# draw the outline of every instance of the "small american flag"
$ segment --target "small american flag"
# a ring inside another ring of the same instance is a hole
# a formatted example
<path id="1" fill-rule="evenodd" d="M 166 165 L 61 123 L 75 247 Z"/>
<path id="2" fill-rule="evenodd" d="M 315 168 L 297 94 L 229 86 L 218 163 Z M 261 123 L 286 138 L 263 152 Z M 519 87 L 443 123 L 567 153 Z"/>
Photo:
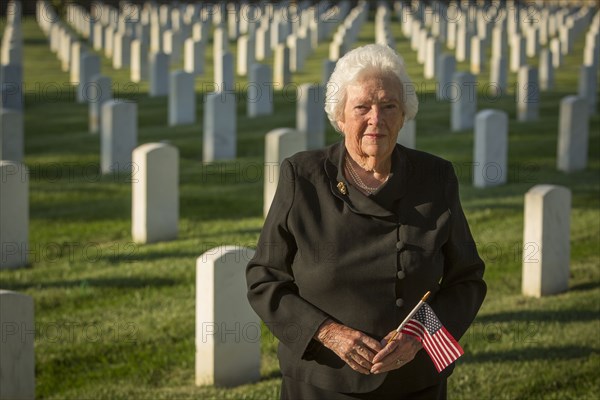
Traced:
<path id="1" fill-rule="evenodd" d="M 420 341 L 432 360 L 438 372 L 440 372 L 462 355 L 464 352 L 459 344 L 443 326 L 432 309 L 427 303 L 423 303 L 419 309 L 405 325 L 400 332 L 414 336 Z"/>

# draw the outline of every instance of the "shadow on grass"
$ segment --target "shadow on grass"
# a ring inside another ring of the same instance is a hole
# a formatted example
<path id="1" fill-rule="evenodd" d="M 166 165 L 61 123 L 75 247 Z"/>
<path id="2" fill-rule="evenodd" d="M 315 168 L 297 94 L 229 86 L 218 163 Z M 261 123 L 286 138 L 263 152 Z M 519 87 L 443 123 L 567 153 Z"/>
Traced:
<path id="1" fill-rule="evenodd" d="M 600 288 L 600 281 L 595 281 L 597 282 L 587 282 L 575 285 L 574 285 L 568 290 L 573 291 L 585 291 Z"/>
<path id="2" fill-rule="evenodd" d="M 567 346 L 559 347 L 555 346 L 553 347 L 532 347 L 522 348 L 505 351 L 497 351 L 485 352 L 477 354 L 466 354 L 461 362 L 468 363 L 478 363 L 493 362 L 495 363 L 505 361 L 509 362 L 514 361 L 521 361 L 548 360 L 568 360 L 587 357 L 596 352 L 592 347 L 584 346 Z"/>
<path id="3" fill-rule="evenodd" d="M 107 288 L 132 288 L 155 287 L 174 286 L 180 284 L 179 280 L 164 278 L 149 278 L 145 279 L 125 277 L 113 277 L 115 278 L 97 279 L 88 279 L 65 281 L 54 281 L 42 283 L 37 283 L 33 282 L 27 283 L 15 283 L 3 282 L 2 286 L 4 290 L 21 291 L 30 289 L 41 290 L 39 289 L 70 288 L 84 288 L 88 287 Z"/>
<path id="4" fill-rule="evenodd" d="M 593 321 L 598 319 L 598 313 L 591 310 L 564 309 L 562 310 L 524 311 L 520 312 L 508 312 L 489 315 L 482 315 L 477 318 L 477 322 L 482 323 L 520 322 L 563 322 L 586 321 Z"/>
<path id="5" fill-rule="evenodd" d="M 132 245 L 132 251 L 121 254 L 113 254 L 102 257 L 101 258 L 112 265 L 121 264 L 129 264 L 138 262 L 153 261 L 169 258 L 184 258 L 194 260 L 202 254 L 201 252 L 197 252 L 177 250 L 166 250 L 164 249 L 152 251 L 146 251 L 142 253 L 137 253 Z"/>
<path id="6" fill-rule="evenodd" d="M 26 45 L 39 45 L 48 46 L 49 42 L 49 40 L 44 38 L 25 38 L 23 41 L 25 46 Z"/>
<path id="7" fill-rule="evenodd" d="M 278 370 L 274 370 L 267 374 L 261 376 L 260 381 L 267 381 L 275 379 L 281 379 L 282 377 L 282 375 L 280 371 Z"/>

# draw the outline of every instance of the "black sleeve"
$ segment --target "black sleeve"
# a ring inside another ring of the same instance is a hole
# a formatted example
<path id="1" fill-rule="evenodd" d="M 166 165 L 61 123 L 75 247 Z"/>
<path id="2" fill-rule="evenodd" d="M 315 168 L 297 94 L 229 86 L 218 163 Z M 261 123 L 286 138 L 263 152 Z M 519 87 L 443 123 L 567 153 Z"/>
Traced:
<path id="1" fill-rule="evenodd" d="M 485 266 L 478 253 L 459 199 L 458 181 L 451 164 L 448 162 L 446 177 L 445 193 L 451 220 L 450 231 L 448 241 L 443 245 L 444 260 L 444 273 L 439 292 L 432 301 L 431 305 L 440 320 L 449 332 L 458 340 L 466 331 L 474 319 L 485 297 L 487 288 L 483 278 Z"/>
<path id="2" fill-rule="evenodd" d="M 294 203 L 296 180 L 294 168 L 290 161 L 286 159 L 282 163 L 277 190 L 260 236 L 255 255 L 247 266 L 246 275 L 248 291 L 247 296 L 252 307 L 282 344 L 286 346 L 300 359 L 315 348 L 315 342 L 312 338 L 322 323 L 327 319 L 328 315 L 299 296 L 292 269 L 293 260 L 297 250 L 296 242 L 289 226 L 289 217 Z"/>

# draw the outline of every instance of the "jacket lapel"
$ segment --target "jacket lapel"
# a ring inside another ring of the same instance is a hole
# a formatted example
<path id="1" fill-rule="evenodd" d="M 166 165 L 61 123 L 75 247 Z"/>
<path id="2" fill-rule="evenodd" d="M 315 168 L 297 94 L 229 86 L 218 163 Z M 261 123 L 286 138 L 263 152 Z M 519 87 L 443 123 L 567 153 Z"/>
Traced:
<path id="1" fill-rule="evenodd" d="M 344 202 L 352 212 L 359 214 L 385 218 L 394 217 L 396 214 L 390 211 L 392 205 L 403 196 L 406 194 L 406 184 L 408 177 L 408 162 L 403 153 L 403 148 L 399 144 L 394 151 L 392 163 L 393 174 L 388 182 L 375 194 L 371 196 L 366 196 L 348 182 L 344 176 L 343 171 L 343 161 L 346 151 L 342 140 L 329 148 L 324 164 L 325 171 L 328 178 L 332 194 Z"/>

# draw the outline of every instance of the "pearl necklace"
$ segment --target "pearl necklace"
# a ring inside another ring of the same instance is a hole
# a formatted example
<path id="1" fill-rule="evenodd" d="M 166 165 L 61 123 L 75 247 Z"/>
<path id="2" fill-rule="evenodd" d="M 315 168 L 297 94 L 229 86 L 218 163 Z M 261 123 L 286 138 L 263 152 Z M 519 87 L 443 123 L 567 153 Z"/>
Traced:
<path id="1" fill-rule="evenodd" d="M 357 173 L 347 155 L 346 154 L 345 161 L 346 169 L 354 182 L 361 189 L 369 194 L 371 194 L 378 190 L 381 185 L 387 181 L 389 175 L 383 183 L 376 187 L 370 187 L 365 184 L 360 177 L 358 173 Z"/>

